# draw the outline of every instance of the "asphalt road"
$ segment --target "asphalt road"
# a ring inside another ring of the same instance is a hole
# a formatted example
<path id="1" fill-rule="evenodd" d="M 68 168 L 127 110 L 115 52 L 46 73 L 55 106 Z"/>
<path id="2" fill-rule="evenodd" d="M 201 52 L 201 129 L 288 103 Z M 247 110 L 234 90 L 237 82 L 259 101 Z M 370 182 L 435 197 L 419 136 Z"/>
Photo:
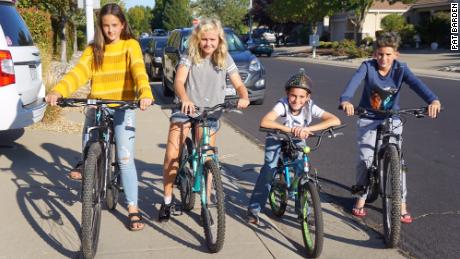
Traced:
<path id="1" fill-rule="evenodd" d="M 460 239 L 460 178 L 460 148 L 460 137 L 460 117 L 456 112 L 459 106 L 460 86 L 458 81 L 421 77 L 423 81 L 431 87 L 440 98 L 445 109 L 437 120 L 408 118 L 404 131 L 404 144 L 403 148 L 405 159 L 408 165 L 408 202 L 409 210 L 415 220 L 412 224 L 403 226 L 401 249 L 418 258 L 458 258 L 460 251 L 458 244 Z M 259 106 L 252 106 L 245 111 L 244 116 L 225 114 L 226 119 L 255 142 L 263 144 L 264 134 L 258 131 L 259 122 L 262 116 L 271 109 L 278 99 L 284 95 L 284 82 L 302 66 L 314 81 L 313 96 L 315 103 L 327 110 L 338 115 L 347 126 L 343 131 L 345 136 L 326 141 L 316 153 L 312 155 L 314 164 L 318 169 L 322 180 L 323 192 L 344 210 L 350 211 L 353 203 L 348 189 L 354 182 L 354 170 L 357 151 L 355 146 L 356 118 L 345 117 L 337 108 L 339 95 L 355 70 L 351 68 L 346 68 L 269 58 L 260 58 L 267 71 L 267 87 L 265 103 Z M 367 206 L 369 215 L 362 223 L 381 231 L 381 200 Z M 425 106 L 424 101 L 407 87 L 402 92 L 401 107 L 405 108 Z M 355 97 L 355 104 L 360 99 L 360 88 Z"/>

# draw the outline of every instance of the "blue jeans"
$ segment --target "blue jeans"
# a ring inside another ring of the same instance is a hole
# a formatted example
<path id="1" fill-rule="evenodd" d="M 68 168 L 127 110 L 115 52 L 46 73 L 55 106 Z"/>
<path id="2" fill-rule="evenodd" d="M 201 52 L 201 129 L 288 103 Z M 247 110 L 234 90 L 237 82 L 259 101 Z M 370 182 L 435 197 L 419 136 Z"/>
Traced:
<path id="1" fill-rule="evenodd" d="M 109 109 L 111 115 L 113 116 L 114 136 L 116 144 L 117 160 L 120 168 L 122 184 L 123 185 L 127 206 L 138 206 L 138 184 L 137 173 L 134 161 L 135 139 L 135 110 L 127 109 L 128 110 L 113 109 Z M 87 127 L 93 126 L 95 123 L 95 109 L 89 107 L 86 111 L 86 116 L 83 134 L 86 132 Z M 82 143 L 84 148 L 86 144 L 84 137 Z"/>
<path id="2" fill-rule="evenodd" d="M 265 144 L 265 151 L 264 164 L 259 174 L 255 185 L 250 198 L 248 209 L 251 213 L 256 215 L 259 212 L 265 207 L 271 187 L 271 183 L 274 175 L 277 170 L 278 165 L 278 161 L 280 157 L 281 147 L 281 142 L 277 140 L 267 136 Z M 302 164 L 300 159 L 297 170 L 301 170 Z M 301 141 L 295 144 L 301 145 L 305 142 Z M 299 157 L 301 160 L 301 153 Z"/>

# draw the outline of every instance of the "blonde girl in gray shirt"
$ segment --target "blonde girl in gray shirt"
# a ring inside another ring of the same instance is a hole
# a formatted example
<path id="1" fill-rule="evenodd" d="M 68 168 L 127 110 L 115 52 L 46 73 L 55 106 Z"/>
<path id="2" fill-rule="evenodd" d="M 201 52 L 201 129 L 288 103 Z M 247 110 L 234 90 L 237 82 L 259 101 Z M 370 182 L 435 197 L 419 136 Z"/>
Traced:
<path id="1" fill-rule="evenodd" d="M 195 111 L 195 105 L 201 107 L 211 107 L 224 102 L 226 82 L 227 75 L 239 96 L 238 105 L 238 109 L 245 108 L 249 105 L 248 92 L 241 79 L 236 66 L 228 51 L 223 29 L 219 20 L 205 18 L 195 27 L 189 40 L 188 56 L 182 58 L 178 66 L 174 82 L 174 87 L 177 100 L 182 104 L 181 110 L 174 111 L 170 119 L 170 124 L 163 169 L 164 200 L 159 212 L 159 221 L 168 220 L 170 217 L 170 210 L 172 201 L 173 183 L 176 176 L 179 163 L 179 151 L 189 133 L 191 126 L 187 114 L 193 114 Z M 215 132 L 217 129 L 218 119 L 210 123 L 214 129 L 211 133 L 210 143 L 214 146 L 216 139 Z"/>

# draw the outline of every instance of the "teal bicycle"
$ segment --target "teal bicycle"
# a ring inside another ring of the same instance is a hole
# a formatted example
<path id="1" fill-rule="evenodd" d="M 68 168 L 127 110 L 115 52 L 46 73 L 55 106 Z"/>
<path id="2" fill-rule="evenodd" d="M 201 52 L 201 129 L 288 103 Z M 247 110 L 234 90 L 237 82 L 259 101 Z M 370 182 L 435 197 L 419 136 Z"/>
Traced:
<path id="1" fill-rule="evenodd" d="M 235 111 L 237 106 L 236 101 L 227 101 L 210 108 L 205 108 L 195 107 L 197 112 L 192 115 L 188 115 L 192 124 L 191 131 L 191 138 L 187 137 L 180 153 L 180 160 L 179 168 L 175 183 L 180 191 L 180 207 L 182 211 L 189 211 L 193 209 L 195 205 L 196 194 L 199 194 L 201 205 L 201 218 L 207 246 L 210 252 L 215 253 L 221 250 L 223 246 L 225 237 L 225 207 L 224 194 L 218 157 L 218 148 L 210 145 L 211 127 L 209 119 L 218 116 L 223 112 L 228 111 Z M 180 104 L 175 104 L 171 105 L 164 105 L 161 109 L 176 109 L 180 108 Z"/>
<path id="2" fill-rule="evenodd" d="M 306 250 L 306 257 L 313 258 L 319 257 L 322 251 L 323 243 L 323 222 L 321 204 L 319 193 L 319 183 L 316 170 L 312 170 L 309 156 L 310 152 L 318 149 L 324 136 L 331 138 L 344 134 L 343 133 L 334 131 L 345 126 L 331 127 L 320 132 L 310 135 L 308 139 L 317 138 L 317 141 L 314 147 L 299 145 L 303 140 L 294 137 L 290 134 L 276 129 L 260 128 L 261 131 L 271 134 L 279 140 L 281 144 L 281 151 L 279 160 L 277 170 L 274 174 L 269 194 L 269 201 L 273 214 L 278 217 L 284 216 L 286 209 L 289 197 L 295 201 L 295 210 L 299 221 L 301 225 L 302 236 Z"/>

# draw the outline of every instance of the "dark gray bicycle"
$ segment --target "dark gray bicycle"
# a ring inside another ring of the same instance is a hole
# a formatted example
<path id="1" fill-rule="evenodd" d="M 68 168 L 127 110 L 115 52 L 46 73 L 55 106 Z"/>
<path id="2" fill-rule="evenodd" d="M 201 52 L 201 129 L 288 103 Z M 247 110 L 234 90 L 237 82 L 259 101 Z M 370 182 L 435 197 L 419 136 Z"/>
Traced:
<path id="1" fill-rule="evenodd" d="M 121 184 L 121 177 L 116 155 L 113 122 L 113 118 L 108 109 L 133 109 L 138 108 L 138 103 L 130 101 L 88 99 L 62 98 L 58 100 L 58 105 L 62 107 L 69 107 L 92 106 L 95 110 L 95 125 L 87 128 L 84 136 L 88 140 L 83 151 L 83 157 L 84 161 L 83 168 L 82 199 L 82 210 L 81 231 L 80 235 L 81 243 L 81 253 L 84 258 L 93 258 L 97 251 L 100 229 L 102 204 L 104 200 L 109 210 L 114 210 L 117 204 L 120 191 L 122 191 Z"/>

